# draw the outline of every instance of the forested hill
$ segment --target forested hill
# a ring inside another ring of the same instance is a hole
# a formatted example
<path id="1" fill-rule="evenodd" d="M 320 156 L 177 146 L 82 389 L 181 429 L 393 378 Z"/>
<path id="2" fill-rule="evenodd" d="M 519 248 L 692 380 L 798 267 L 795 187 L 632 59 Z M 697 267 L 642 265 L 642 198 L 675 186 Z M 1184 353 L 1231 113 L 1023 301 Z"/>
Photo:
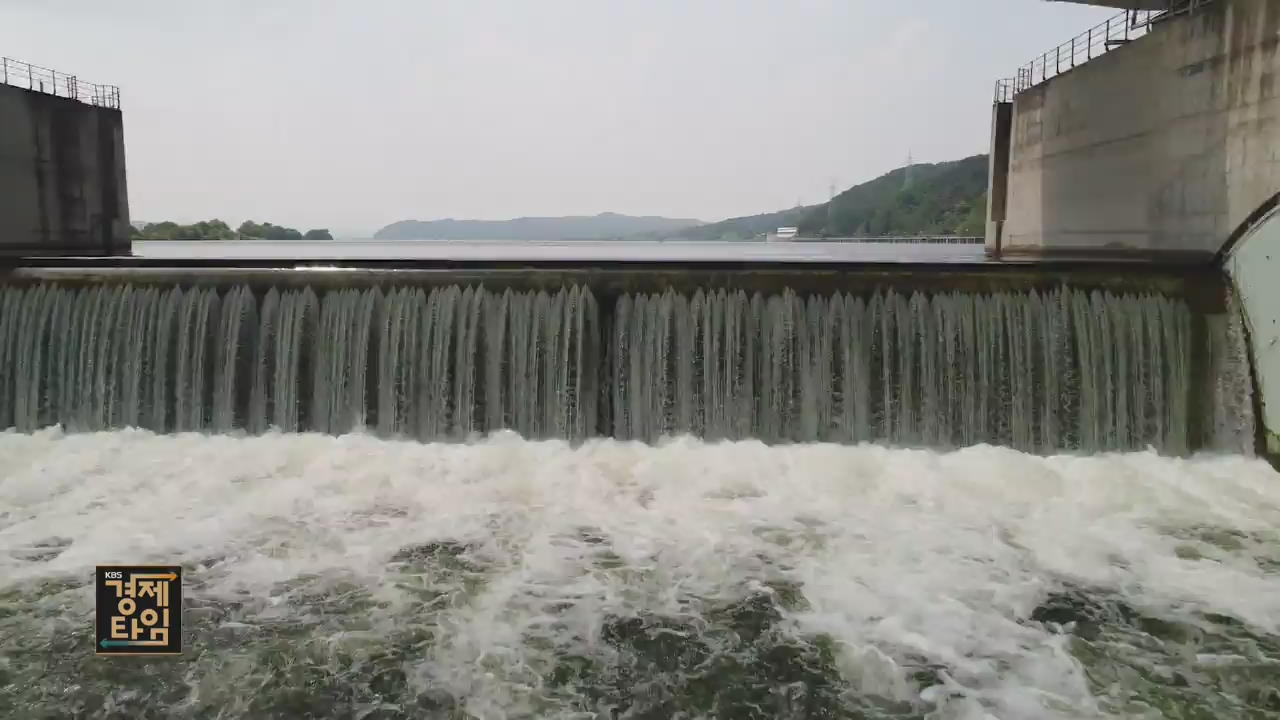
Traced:
<path id="1" fill-rule="evenodd" d="M 849 188 L 835 197 L 832 202 L 752 216 L 735 218 L 678 232 L 678 237 L 699 240 L 744 240 L 788 226 L 797 226 L 802 236 L 856 236 L 933 234 L 982 235 L 985 230 L 987 155 L 978 155 L 960 160 L 933 164 L 916 164 L 910 167 L 910 179 L 906 167 L 899 168 L 871 181 Z"/>
<path id="2" fill-rule="evenodd" d="M 988 164 L 987 155 L 978 155 L 958 161 L 910 166 L 910 183 L 907 176 L 908 168 L 900 168 L 869 182 L 851 188 L 836 196 L 830 206 L 824 205 L 806 212 L 799 224 L 801 235 L 828 235 L 832 236 L 942 234 L 981 235 L 984 231 Z"/>

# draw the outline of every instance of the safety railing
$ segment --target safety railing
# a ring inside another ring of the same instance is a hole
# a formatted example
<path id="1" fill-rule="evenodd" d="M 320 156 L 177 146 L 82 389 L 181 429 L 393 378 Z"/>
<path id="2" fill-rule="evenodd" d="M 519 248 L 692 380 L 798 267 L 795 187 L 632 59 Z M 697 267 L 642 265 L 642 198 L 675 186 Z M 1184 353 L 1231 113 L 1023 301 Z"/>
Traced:
<path id="1" fill-rule="evenodd" d="M 119 88 L 115 86 L 90 83 L 80 80 L 77 76 L 65 74 L 52 69 L 0 56 L 0 84 L 13 86 L 70 99 L 96 106 L 115 109 L 120 108 L 120 95 Z"/>
<path id="2" fill-rule="evenodd" d="M 1190 12 L 1213 2 L 1213 0 L 1180 0 L 1172 8 L 1165 10 L 1129 10 L 1114 16 L 1050 50 L 1017 69 L 1015 77 L 998 80 L 995 89 L 995 103 L 1012 102 L 1015 95 L 1148 34 L 1157 24 L 1174 16 Z"/>
<path id="3" fill-rule="evenodd" d="M 967 236 L 860 236 L 838 237 L 809 237 L 797 236 L 791 241 L 800 242 L 863 243 L 886 244 L 944 244 L 979 245 L 985 243 L 985 237 Z"/>

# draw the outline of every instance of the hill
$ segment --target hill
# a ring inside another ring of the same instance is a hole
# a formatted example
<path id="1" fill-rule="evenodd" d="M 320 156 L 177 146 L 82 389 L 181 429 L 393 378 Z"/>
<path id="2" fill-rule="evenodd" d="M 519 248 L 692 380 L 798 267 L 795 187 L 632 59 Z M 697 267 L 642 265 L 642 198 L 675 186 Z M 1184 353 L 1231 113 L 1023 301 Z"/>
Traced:
<path id="1" fill-rule="evenodd" d="M 701 224 L 699 220 L 628 216 L 612 213 L 604 213 L 595 216 L 543 217 L 525 217 L 500 221 L 447 219 L 431 221 L 404 220 L 384 227 L 375 234 L 375 239 L 388 240 L 567 240 L 612 239 L 648 233 L 671 234 Z"/>
<path id="2" fill-rule="evenodd" d="M 957 161 L 910 166 L 910 183 L 906 181 L 908 168 L 898 168 L 874 180 L 851 188 L 837 195 L 832 202 L 806 212 L 798 224 L 802 235 L 829 236 L 938 234 L 980 235 L 984 232 L 988 163 L 986 154 Z"/>
<path id="3" fill-rule="evenodd" d="M 981 236 L 985 230 L 987 174 L 987 155 L 977 155 L 957 161 L 911 165 L 909 182 L 906 167 L 899 168 L 868 182 L 846 189 L 830 202 L 771 213 L 730 219 L 684 230 L 671 236 L 693 240 L 747 240 L 782 227 L 797 226 L 802 236 L 850 237 L 855 236 L 935 234 Z"/>
<path id="4" fill-rule="evenodd" d="M 796 226 L 809 213 L 826 206 L 806 206 L 770 213 L 734 218 L 714 223 L 689 228 L 673 233 L 649 233 L 645 239 L 677 239 L 714 241 L 721 240 L 725 241 L 746 240 L 774 231 L 780 227 Z"/>

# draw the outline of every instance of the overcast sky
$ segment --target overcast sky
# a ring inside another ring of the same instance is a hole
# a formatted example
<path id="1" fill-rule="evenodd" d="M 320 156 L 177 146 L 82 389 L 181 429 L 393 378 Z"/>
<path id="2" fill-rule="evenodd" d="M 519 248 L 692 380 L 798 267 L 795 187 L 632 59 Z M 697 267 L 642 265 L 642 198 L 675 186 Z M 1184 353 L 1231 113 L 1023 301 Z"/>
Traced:
<path id="1" fill-rule="evenodd" d="M 0 53 L 121 87 L 125 120 L 131 215 L 140 220 L 252 219 L 364 235 L 398 219 L 479 218 L 619 212 L 712 220 L 825 200 L 831 180 L 846 187 L 902 165 L 910 151 L 918 162 L 947 160 L 987 151 L 993 80 L 1114 11 L 1031 0 L 219 0 L 0 0 Z"/>

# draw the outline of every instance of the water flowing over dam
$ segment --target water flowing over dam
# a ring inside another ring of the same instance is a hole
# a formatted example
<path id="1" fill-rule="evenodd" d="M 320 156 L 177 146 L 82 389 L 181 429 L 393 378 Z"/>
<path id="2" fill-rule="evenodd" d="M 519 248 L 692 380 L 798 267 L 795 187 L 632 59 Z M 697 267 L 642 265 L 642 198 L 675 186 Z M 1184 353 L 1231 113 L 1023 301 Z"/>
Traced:
<path id="1" fill-rule="evenodd" d="M 1280 653 L 1277 606 L 1280 497 L 1271 467 L 1255 458 L 1254 406 L 1243 324 L 1221 275 L 1197 270 L 980 269 L 600 267 L 300 270 L 293 268 L 119 267 L 23 268 L 0 284 L 0 446 L 0 636 L 0 701 L 30 716 L 228 717 L 437 717 L 1014 718 L 1138 717 L 1137 707 L 1210 708 L 1207 717 L 1237 717 L 1275 701 L 1269 672 Z M 91 565 L 115 558 L 183 566 L 183 655 L 171 662 L 116 664 L 93 656 Z"/>
<path id="2" fill-rule="evenodd" d="M 140 108 L 181 101 L 181 85 L 201 82 L 227 107 L 247 107 L 273 77 L 275 123 L 241 112 L 232 133 L 189 131 L 210 152 L 294 171 L 219 181 L 217 164 L 156 163 L 163 116 L 141 117 L 127 147 L 152 146 L 127 178 L 120 88 L 0 57 L 0 717 L 156 720 L 693 720 L 1280 720 L 1280 177 L 1273 148 L 1280 146 L 1280 3 L 1272 0 L 1068 0 L 1120 10 L 996 81 L 987 155 L 940 163 L 916 161 L 812 203 L 715 222 L 615 215 L 497 219 L 518 205 L 731 206 L 812 184 L 795 171 L 861 172 L 840 123 L 817 123 L 810 149 L 786 142 L 797 113 L 832 105 L 826 84 L 787 80 L 864 64 L 866 43 L 825 41 L 943 17 L 903 3 L 838 3 L 736 19 L 730 44 L 775 50 L 763 75 L 732 50 L 715 59 L 697 23 L 721 38 L 719 15 L 560 13 L 539 3 L 533 24 L 463 12 L 323 14 L 299 29 L 314 45 L 345 46 L 352 27 L 382 39 L 447 23 L 450 43 L 428 42 L 454 78 L 428 124 L 407 104 L 388 114 L 368 68 L 406 87 L 432 81 L 390 41 L 352 63 L 325 63 L 324 87 L 370 98 L 357 113 L 315 113 L 307 73 L 253 59 L 265 46 L 234 30 L 268 21 L 245 6 L 217 36 L 234 61 L 181 67 L 192 76 L 120 78 Z M 207 48 L 156 7 L 146 22 L 44 9 L 18 16 L 45 53 L 90 34 L 153 56 L 153 34 Z M 876 75 L 919 92 L 867 99 L 889 123 L 944 104 L 956 130 L 977 119 L 937 83 L 971 87 L 963 72 L 931 72 L 934 87 L 889 65 Z M 1032 15 L 983 22 L 981 3 L 948 2 L 945 10 L 971 47 L 980 26 L 997 55 L 1038 33 Z M 646 122 L 609 106 L 707 107 L 706 70 L 735 92 L 714 98 L 728 122 Z M 409 202 L 434 215 L 457 206 L 490 220 L 399 221 L 367 238 L 346 237 L 352 225 Z M 591 74 L 536 71 L 615 60 L 601 107 L 554 107 L 556 98 L 599 95 Z M 476 84 L 475 39 L 528 66 Z M 191 219 L 201 206 L 347 230 Z M 599 38 L 618 39 L 620 18 L 628 36 L 684 28 L 621 53 L 598 53 Z M 741 160 L 734 132 L 764 148 L 735 178 L 714 171 Z M 291 111 L 312 128 L 275 148 Z M 147 224 L 130 212 L 129 186 L 143 189 Z M 625 161 L 644 147 L 664 148 L 659 163 Z M 732 103 L 755 97 L 750 120 L 736 124 Z M 367 141 L 357 125 L 372 125 L 395 142 Z"/>
<path id="3" fill-rule="evenodd" d="M 1247 367 L 1231 358 L 1230 328 L 1221 323 L 1208 360 L 1196 348 L 1208 342 L 1185 300 L 1163 294 L 1059 287 L 988 292 L 883 290 L 868 293 L 718 290 L 623 292 L 600 298 L 586 285 L 530 291 L 463 286 L 360 288 L 140 285 L 128 283 L 78 286 L 44 282 L 0 289 L 0 426 L 29 431 L 57 424 L 75 432 L 139 426 L 159 432 L 372 431 L 384 436 L 446 441 L 508 428 L 530 438 L 653 440 L 685 433 L 712 440 L 753 438 L 768 442 L 881 442 L 911 446 L 956 447 L 988 442 L 1033 452 L 1155 449 L 1175 455 L 1214 444 L 1240 448 L 1252 439 L 1223 399 L 1234 389 L 1198 390 L 1206 376 L 1217 386 L 1247 381 Z M 1199 421 L 1208 402 L 1214 421 Z"/>

